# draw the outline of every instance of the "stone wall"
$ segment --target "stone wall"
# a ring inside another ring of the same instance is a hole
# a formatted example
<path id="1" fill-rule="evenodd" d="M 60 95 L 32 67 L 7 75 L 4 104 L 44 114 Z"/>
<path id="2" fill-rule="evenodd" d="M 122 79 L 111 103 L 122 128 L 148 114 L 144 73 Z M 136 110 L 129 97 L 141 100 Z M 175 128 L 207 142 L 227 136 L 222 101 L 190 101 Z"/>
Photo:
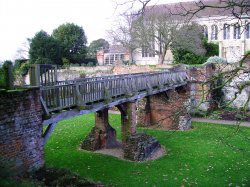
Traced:
<path id="1" fill-rule="evenodd" d="M 211 86 L 210 82 L 206 82 L 213 76 L 215 72 L 215 67 L 212 65 L 214 64 L 208 64 L 208 65 L 200 67 L 191 68 L 187 70 L 187 72 L 190 78 L 193 83 L 191 86 L 191 95 L 192 101 L 194 106 L 198 106 L 200 109 L 205 110 L 209 110 L 211 107 L 211 95 L 210 91 Z"/>
<path id="2" fill-rule="evenodd" d="M 244 85 L 245 83 L 249 82 L 250 78 L 250 73 L 242 73 L 237 76 L 228 84 L 223 88 L 225 102 L 229 104 L 232 100 L 231 106 L 234 107 L 239 108 L 246 107 L 246 109 L 250 109 L 250 103 L 248 99 L 249 99 L 250 95 L 250 86 L 246 86 L 241 92 L 240 89 L 240 85 Z M 235 99 L 235 95 L 237 95 L 237 96 Z"/>
<path id="3" fill-rule="evenodd" d="M 16 91 L 10 92 L 4 91 L 0 91 L 0 155 L 1 163 L 9 163 L 15 168 L 17 172 L 21 173 L 34 170 L 39 168 L 44 165 L 44 152 L 43 148 L 42 127 L 42 110 L 40 101 L 39 96 L 40 90 L 36 88 L 23 91 Z"/>
<path id="4" fill-rule="evenodd" d="M 196 68 L 191 68 L 187 70 L 188 73 L 194 83 L 191 86 L 192 98 L 193 104 L 203 110 L 212 110 L 217 108 L 215 102 L 212 97 L 213 90 L 211 88 L 211 77 L 219 73 L 233 71 L 237 66 L 237 64 L 226 65 L 220 64 L 208 64 L 208 65 Z M 250 79 L 250 73 L 244 72 L 240 72 L 222 89 L 224 94 L 220 99 L 225 103 L 223 104 L 232 103 L 229 105 L 236 108 L 240 108 L 246 105 L 247 108 L 250 109 L 250 102 L 246 103 L 249 97 L 250 93 L 250 86 L 246 86 L 241 92 L 239 91 L 240 85 L 247 83 Z M 245 66 L 248 67 L 250 63 L 246 63 Z M 228 80 L 228 78 L 224 80 L 224 82 Z M 235 94 L 237 96 L 235 99 Z"/>
<path id="5" fill-rule="evenodd" d="M 104 66 L 86 67 L 81 66 L 79 67 L 71 67 L 64 69 L 59 69 L 58 72 L 57 77 L 58 81 L 69 80 L 80 78 L 96 76 L 102 76 L 112 74 L 112 72 L 113 66 Z"/>

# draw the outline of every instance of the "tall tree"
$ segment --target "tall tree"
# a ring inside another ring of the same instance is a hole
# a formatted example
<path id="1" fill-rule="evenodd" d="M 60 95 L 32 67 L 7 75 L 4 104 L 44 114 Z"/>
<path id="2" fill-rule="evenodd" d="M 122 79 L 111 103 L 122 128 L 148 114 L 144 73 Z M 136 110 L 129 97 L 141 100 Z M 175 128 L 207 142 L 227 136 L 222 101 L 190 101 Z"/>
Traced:
<path id="1" fill-rule="evenodd" d="M 192 24 L 185 24 L 180 27 L 176 32 L 173 37 L 172 44 L 171 44 L 173 48 L 178 49 L 187 50 L 192 52 L 196 54 L 203 54 L 206 52 L 203 46 L 202 41 L 203 37 L 204 37 L 203 33 L 202 28 L 201 26 L 195 23 L 190 23 Z M 185 41 L 185 43 L 183 46 L 183 41 Z"/>
<path id="2" fill-rule="evenodd" d="M 109 47 L 109 45 L 108 41 L 107 41 L 104 39 L 100 38 L 100 39 L 92 41 L 89 46 L 88 49 L 88 53 L 91 57 L 95 57 L 96 55 L 96 51 L 100 49 L 108 49 Z"/>
<path id="3" fill-rule="evenodd" d="M 40 32 L 36 33 L 34 37 L 31 40 L 29 52 L 30 62 L 33 63 L 42 63 L 46 63 L 61 64 L 61 51 L 59 43 L 57 41 L 44 31 L 41 30 Z"/>
<path id="4" fill-rule="evenodd" d="M 52 35 L 61 45 L 63 58 L 67 58 L 72 63 L 77 63 L 86 57 L 87 49 L 86 45 L 87 43 L 87 39 L 84 32 L 83 28 L 79 26 L 72 23 L 68 23 L 60 25 L 58 28 L 54 30 Z"/>

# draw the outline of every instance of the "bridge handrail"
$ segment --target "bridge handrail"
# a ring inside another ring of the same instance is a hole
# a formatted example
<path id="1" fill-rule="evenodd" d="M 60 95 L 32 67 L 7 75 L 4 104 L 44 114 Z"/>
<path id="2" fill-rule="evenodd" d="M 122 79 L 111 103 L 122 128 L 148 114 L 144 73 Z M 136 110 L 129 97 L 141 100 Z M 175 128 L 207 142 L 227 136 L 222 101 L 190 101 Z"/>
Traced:
<path id="1" fill-rule="evenodd" d="M 81 78 L 73 79 L 69 80 L 57 81 L 57 84 L 61 85 L 62 84 L 74 83 L 85 82 L 89 82 L 98 80 L 109 79 L 113 79 L 119 77 L 129 76 L 134 75 L 132 76 L 138 75 L 142 75 L 146 73 L 135 73 L 133 74 L 123 74 L 115 75 L 101 76 L 95 77 Z M 151 73 L 155 73 L 153 72 L 148 72 Z"/>
<path id="2" fill-rule="evenodd" d="M 41 86 L 41 93 L 49 111 L 53 111 L 60 110 L 71 107 L 79 106 L 83 106 L 89 103 L 107 101 L 112 99 L 126 96 L 130 96 L 140 92 L 145 91 L 149 92 L 153 90 L 158 89 L 180 83 L 185 83 L 188 78 L 187 73 L 184 71 L 169 72 L 165 71 L 160 72 L 144 73 L 135 74 L 131 74 L 112 76 L 108 76 L 98 79 L 86 79 L 75 80 L 70 83 L 66 84 L 66 80 L 63 84 Z"/>
<path id="3" fill-rule="evenodd" d="M 148 74 L 155 74 L 170 73 L 169 70 L 165 70 L 167 71 L 150 72 L 144 73 L 146 72 L 142 73 L 125 74 L 113 75 L 103 76 L 93 77 L 81 78 L 66 80 L 61 81 L 57 81 L 57 83 L 58 85 L 67 84 L 83 82 L 89 82 L 99 80 L 107 79 L 111 79 L 128 76 L 130 77 L 131 76 L 138 76 Z M 170 72 L 174 72 L 176 71 L 172 71 Z M 175 72 L 179 72 L 181 71 L 177 71 Z"/>

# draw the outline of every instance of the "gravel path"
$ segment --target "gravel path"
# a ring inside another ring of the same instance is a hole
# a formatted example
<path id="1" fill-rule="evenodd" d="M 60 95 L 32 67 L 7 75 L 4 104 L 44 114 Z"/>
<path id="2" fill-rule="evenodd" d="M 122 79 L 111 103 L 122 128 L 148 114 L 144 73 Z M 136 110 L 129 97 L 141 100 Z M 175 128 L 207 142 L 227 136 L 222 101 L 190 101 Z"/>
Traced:
<path id="1" fill-rule="evenodd" d="M 218 124 L 233 125 L 237 125 L 250 127 L 250 122 L 240 122 L 239 124 L 239 121 L 235 121 L 223 120 L 218 120 L 203 118 L 192 118 L 192 121 L 201 122 L 213 123 Z"/>
<path id="2" fill-rule="evenodd" d="M 239 123 L 239 121 L 235 121 L 223 120 L 217 120 L 205 118 L 200 118 L 194 117 L 193 116 L 192 121 L 201 122 L 213 123 L 218 124 L 233 125 L 238 125 Z M 245 126 L 250 127 L 250 122 L 240 122 L 240 126 Z M 119 111 L 115 111 L 109 110 L 109 113 L 116 114 L 120 114 L 120 112 Z"/>

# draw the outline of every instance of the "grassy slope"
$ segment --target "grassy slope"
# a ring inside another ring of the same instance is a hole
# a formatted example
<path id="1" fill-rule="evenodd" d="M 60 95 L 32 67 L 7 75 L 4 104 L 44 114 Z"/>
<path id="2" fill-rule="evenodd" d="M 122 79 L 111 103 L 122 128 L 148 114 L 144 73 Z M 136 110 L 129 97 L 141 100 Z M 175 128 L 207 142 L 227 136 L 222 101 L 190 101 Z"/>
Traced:
<path id="1" fill-rule="evenodd" d="M 111 156 L 107 156 L 84 151 L 79 149 L 81 142 L 93 126 L 94 122 L 93 114 L 78 117 L 59 123 L 49 140 L 46 146 L 45 152 L 47 165 L 68 168 L 93 181 L 99 181 L 105 184 L 120 186 L 189 186 L 189 185 L 196 186 L 237 186 L 250 186 L 250 128 L 242 127 L 237 131 L 236 127 L 199 123 L 193 123 L 194 129 L 183 132 L 177 132 L 143 129 L 139 129 L 155 137 L 166 147 L 168 154 L 158 160 L 141 163 L 136 163 L 117 159 Z M 120 115 L 110 115 L 110 124 L 117 129 L 118 138 L 120 138 Z"/>

